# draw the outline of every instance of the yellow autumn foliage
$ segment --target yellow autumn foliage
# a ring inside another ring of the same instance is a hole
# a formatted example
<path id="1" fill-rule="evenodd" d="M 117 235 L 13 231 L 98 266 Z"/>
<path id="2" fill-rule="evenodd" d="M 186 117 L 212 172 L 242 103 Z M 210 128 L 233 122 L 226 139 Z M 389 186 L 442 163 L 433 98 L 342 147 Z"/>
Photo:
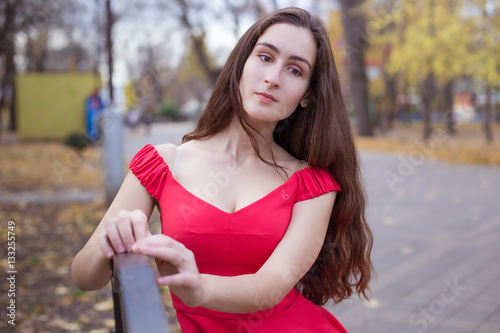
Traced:
<path id="1" fill-rule="evenodd" d="M 382 46 L 391 46 L 391 52 L 385 68 L 389 74 L 401 73 L 411 85 L 423 80 L 432 69 L 439 83 L 443 83 L 460 76 L 466 75 L 476 79 L 482 79 L 493 85 L 500 81 L 500 61 L 498 56 L 500 49 L 497 36 L 500 34 L 499 1 L 471 0 L 431 0 L 403 1 L 392 4 L 373 0 L 367 2 L 365 9 L 368 19 L 367 28 L 369 32 L 371 47 Z"/>
<path id="2" fill-rule="evenodd" d="M 135 85 L 134 81 L 130 80 L 125 86 L 124 89 L 125 101 L 127 110 L 130 110 L 136 106 L 138 102 L 137 96 L 135 92 Z"/>

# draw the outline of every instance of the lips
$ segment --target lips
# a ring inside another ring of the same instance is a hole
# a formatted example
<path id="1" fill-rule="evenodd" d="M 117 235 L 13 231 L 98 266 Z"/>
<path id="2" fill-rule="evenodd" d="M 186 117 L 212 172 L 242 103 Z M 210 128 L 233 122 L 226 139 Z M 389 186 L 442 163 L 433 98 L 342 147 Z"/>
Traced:
<path id="1" fill-rule="evenodd" d="M 265 103 L 277 102 L 277 101 L 273 95 L 261 92 L 257 92 L 259 93 L 256 93 L 261 101 Z"/>

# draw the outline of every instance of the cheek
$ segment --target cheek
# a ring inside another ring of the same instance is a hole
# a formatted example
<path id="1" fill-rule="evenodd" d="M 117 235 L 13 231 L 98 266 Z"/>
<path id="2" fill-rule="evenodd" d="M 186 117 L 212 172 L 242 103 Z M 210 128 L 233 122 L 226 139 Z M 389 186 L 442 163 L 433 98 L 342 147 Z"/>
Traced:
<path id="1" fill-rule="evenodd" d="M 294 95 L 290 100 L 293 101 L 294 104 L 299 104 L 306 94 L 308 87 L 308 85 L 306 86 L 302 85 L 298 85 L 295 90 L 296 93 Z"/>

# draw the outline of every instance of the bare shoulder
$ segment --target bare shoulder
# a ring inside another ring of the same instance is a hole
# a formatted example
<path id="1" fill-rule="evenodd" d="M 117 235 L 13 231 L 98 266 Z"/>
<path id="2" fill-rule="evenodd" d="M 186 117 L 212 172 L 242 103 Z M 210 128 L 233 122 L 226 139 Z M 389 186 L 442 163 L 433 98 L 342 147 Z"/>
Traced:
<path id="1" fill-rule="evenodd" d="M 204 153 L 208 153 L 209 154 L 213 152 L 210 148 L 211 148 L 210 141 L 208 140 L 191 140 L 178 146 L 177 147 L 177 153 L 184 157 L 189 156 L 187 157 L 200 156 L 205 156 Z"/>
<path id="2" fill-rule="evenodd" d="M 199 156 L 202 152 L 206 150 L 204 146 L 200 145 L 198 141 L 194 140 L 187 142 L 180 145 L 176 145 L 172 143 L 162 144 L 155 146 L 156 149 L 160 155 L 171 168 L 179 158 L 183 159 L 195 156 Z"/>
<path id="3" fill-rule="evenodd" d="M 307 162 L 299 159 L 292 155 L 284 149 L 283 148 L 278 146 L 278 164 L 282 163 L 282 167 L 283 166 L 287 169 L 293 173 L 302 169 L 308 168 L 309 166 Z"/>
<path id="4" fill-rule="evenodd" d="M 168 143 L 164 144 L 156 145 L 155 148 L 158 152 L 160 156 L 164 159 L 167 164 L 167 165 L 171 165 L 174 163 L 176 154 L 179 147 L 172 143 Z"/>

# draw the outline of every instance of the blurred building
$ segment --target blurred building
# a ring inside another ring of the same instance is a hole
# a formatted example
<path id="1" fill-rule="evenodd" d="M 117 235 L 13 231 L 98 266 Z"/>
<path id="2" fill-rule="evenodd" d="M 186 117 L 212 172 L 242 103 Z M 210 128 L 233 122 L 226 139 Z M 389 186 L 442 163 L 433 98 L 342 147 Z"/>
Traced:
<path id="1" fill-rule="evenodd" d="M 16 97 L 18 120 L 18 135 L 20 139 L 62 139 L 71 133 L 78 132 L 85 133 L 85 100 L 95 89 L 101 87 L 101 79 L 99 74 L 87 73 L 28 73 L 16 75 Z"/>

